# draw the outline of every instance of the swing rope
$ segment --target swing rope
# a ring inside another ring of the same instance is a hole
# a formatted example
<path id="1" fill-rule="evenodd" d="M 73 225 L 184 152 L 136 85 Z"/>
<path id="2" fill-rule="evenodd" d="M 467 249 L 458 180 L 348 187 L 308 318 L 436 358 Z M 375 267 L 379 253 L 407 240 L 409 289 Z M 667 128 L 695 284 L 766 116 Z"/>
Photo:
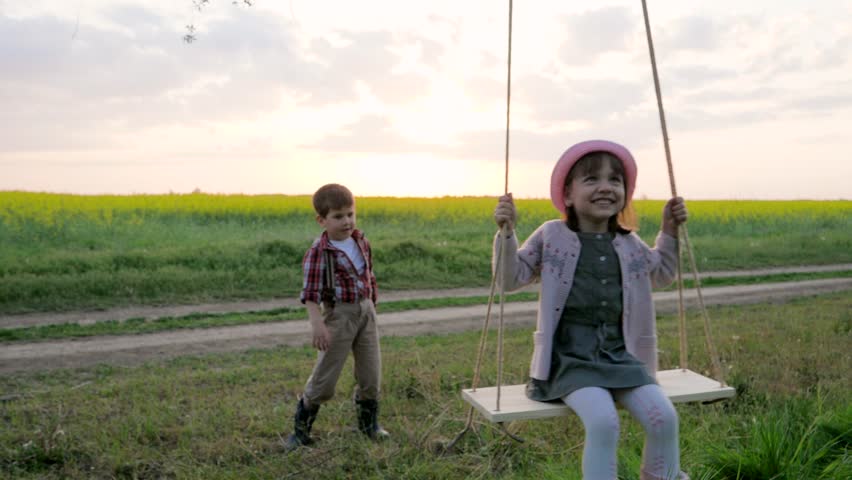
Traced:
<path id="1" fill-rule="evenodd" d="M 485 319 L 481 333 L 471 390 L 475 392 L 481 377 L 481 368 L 495 295 L 496 280 L 504 268 L 505 258 L 505 240 L 511 233 L 505 223 L 499 233 L 498 242 Z M 677 196 L 673 167 L 659 81 L 646 1 L 642 0 L 643 13 L 659 114 L 672 196 Z M 705 338 L 715 376 L 722 386 L 726 386 L 716 350 L 712 340 L 708 315 L 706 310 L 694 257 L 689 241 L 687 228 L 685 224 L 680 227 L 687 250 L 704 322 Z M 509 0 L 507 82 L 506 105 L 505 160 L 504 194 L 508 194 L 509 149 L 511 88 L 512 31 L 513 1 Z M 497 355 L 496 411 L 500 411 L 503 364 L 503 342 L 505 290 L 501 281 L 499 295 L 500 302 Z M 687 369 L 687 345 L 682 270 L 680 261 L 678 261 L 677 279 L 679 304 L 679 325 L 680 365 L 682 369 Z M 468 411 L 465 427 L 445 448 L 449 450 L 472 428 L 474 408 L 471 404 Z M 499 422 L 499 426 L 503 432 L 516 441 L 524 441 L 508 431 L 503 423 Z M 678 259 L 681 255 L 680 244 L 678 241 Z"/>
<path id="2" fill-rule="evenodd" d="M 485 319 L 481 333 L 471 390 L 475 392 L 479 382 L 482 362 L 495 294 L 496 281 L 501 272 L 504 261 L 505 239 L 510 233 L 508 226 L 504 224 L 499 233 L 499 248 L 497 249 Z M 512 35 L 513 1 L 509 0 L 508 21 L 508 45 L 505 142 L 504 150 L 505 158 L 504 194 L 508 194 L 509 150 L 510 126 Z M 498 335 L 497 368 L 497 385 L 496 408 L 499 412 L 500 406 L 502 384 L 503 344 L 505 289 L 502 281 L 499 292 L 500 303 Z M 464 429 L 446 446 L 447 451 L 452 448 L 472 426 L 474 407 L 470 405 Z M 507 431 L 503 423 L 497 424 L 505 434 L 517 441 L 523 442 L 522 439 Z"/>
<path id="3" fill-rule="evenodd" d="M 509 0 L 508 24 L 507 71 L 506 117 L 505 142 L 504 154 L 505 152 L 505 165 L 504 194 L 508 194 L 509 153 L 510 125 L 511 87 L 512 34 L 512 28 L 513 6 L 512 0 Z M 503 284 L 505 282 L 500 282 L 500 309 L 499 316 L 497 364 L 497 387 L 496 408 L 499 412 L 500 406 L 503 366 L 503 344 L 504 322 L 505 288 Z M 511 234 L 508 227 L 505 223 L 501 229 L 500 250 L 498 255 L 500 259 L 497 264 L 501 267 L 495 269 L 495 280 L 497 274 L 503 271 L 502 267 L 506 257 L 505 252 L 505 239 Z"/>
<path id="4" fill-rule="evenodd" d="M 700 280 L 689 238 L 686 223 L 680 229 L 689 259 L 703 321 L 705 336 L 705 343 L 710 356 L 714 376 L 722 386 L 726 386 L 719 358 L 712 338 L 709 318 L 701 290 Z M 674 173 L 664 112 L 659 78 L 658 74 L 646 0 L 642 0 L 643 14 L 658 108 L 672 196 L 677 196 Z M 682 270 L 680 261 L 678 261 L 677 281 L 678 285 L 679 305 L 680 369 L 687 369 L 687 347 Z M 680 241 L 678 247 L 678 256 L 680 259 Z"/>

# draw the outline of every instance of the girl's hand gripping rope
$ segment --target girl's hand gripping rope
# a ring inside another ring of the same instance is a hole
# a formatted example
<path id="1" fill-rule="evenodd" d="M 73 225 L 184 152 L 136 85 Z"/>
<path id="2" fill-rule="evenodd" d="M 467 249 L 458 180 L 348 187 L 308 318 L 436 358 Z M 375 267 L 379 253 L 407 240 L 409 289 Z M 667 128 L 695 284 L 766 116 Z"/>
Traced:
<path id="1" fill-rule="evenodd" d="M 667 202 L 663 211 L 663 218 L 662 229 L 664 233 L 676 238 L 678 237 L 678 226 L 687 222 L 688 216 L 688 212 L 684 201 L 682 197 L 674 197 Z"/>
<path id="2" fill-rule="evenodd" d="M 497 225 L 502 229 L 505 225 L 508 230 L 513 230 L 516 222 L 516 210 L 511 193 L 509 193 L 499 197 L 497 205 L 494 212 L 494 219 Z"/>

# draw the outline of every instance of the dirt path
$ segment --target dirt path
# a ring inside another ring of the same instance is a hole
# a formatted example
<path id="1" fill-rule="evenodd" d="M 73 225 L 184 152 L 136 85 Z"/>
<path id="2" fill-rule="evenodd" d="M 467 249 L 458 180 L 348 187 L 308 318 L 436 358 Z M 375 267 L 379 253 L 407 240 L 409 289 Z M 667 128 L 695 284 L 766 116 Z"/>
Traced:
<path id="1" fill-rule="evenodd" d="M 268 348 L 280 345 L 304 345 L 310 341 L 310 331 L 307 322 L 292 321 L 230 327 L 173 331 L 141 335 L 109 336 L 69 340 L 9 344 L 0 346 L 0 373 L 6 374 L 18 371 L 33 371 L 58 368 L 86 367 L 102 363 L 129 366 L 185 355 L 195 355 L 217 352 L 241 351 L 256 348 Z M 382 314 L 379 318 L 379 327 L 383 336 L 447 333 L 481 328 L 487 308 L 483 305 L 464 307 L 431 309 Z M 852 277 L 795 282 L 771 283 L 754 285 L 707 288 L 701 290 L 706 305 L 738 304 L 788 300 L 793 297 L 852 290 Z M 536 302 L 506 303 L 504 319 L 507 326 L 533 325 L 535 321 Z M 677 310 L 677 292 L 660 292 L 653 294 L 658 313 L 669 313 Z M 685 295 L 687 307 L 692 309 L 696 303 L 696 290 L 686 290 Z"/>
<path id="2" fill-rule="evenodd" d="M 185 316 L 194 313 L 227 313 L 271 310 L 287 306 L 300 306 L 298 298 L 279 298 L 262 301 L 250 301 L 188 305 L 154 306 L 138 306 L 118 308 L 100 311 L 87 311 L 52 313 L 40 313 L 16 315 L 0 315 L 0 328 L 17 328 L 30 326 L 67 323 L 92 324 L 100 321 L 113 320 L 123 321 L 132 318 L 144 318 L 149 319 Z M 827 272 L 852 271 L 852 264 L 784 267 L 739 271 L 704 272 L 700 274 L 700 279 L 774 275 L 779 274 Z M 380 301 L 391 301 L 415 299 L 484 296 L 488 296 L 489 288 L 458 288 L 457 289 L 429 290 L 380 291 Z M 691 272 L 684 272 L 684 277 L 691 280 Z M 531 292 L 535 287 L 528 288 Z"/>

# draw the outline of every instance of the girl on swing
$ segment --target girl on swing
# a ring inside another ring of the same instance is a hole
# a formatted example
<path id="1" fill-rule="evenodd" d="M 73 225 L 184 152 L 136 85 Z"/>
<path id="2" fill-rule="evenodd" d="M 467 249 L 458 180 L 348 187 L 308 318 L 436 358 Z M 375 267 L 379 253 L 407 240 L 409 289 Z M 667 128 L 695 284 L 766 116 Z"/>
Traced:
<path id="1" fill-rule="evenodd" d="M 610 141 L 591 140 L 570 147 L 557 162 L 551 175 L 550 198 L 564 219 L 545 222 L 519 247 L 514 231 L 517 217 L 511 193 L 500 197 L 493 217 L 501 230 L 495 240 L 495 269 L 499 248 L 504 248 L 499 280 L 506 291 L 513 290 L 537 280 L 541 282 L 538 316 L 527 396 L 536 401 L 561 400 L 576 412 L 585 427 L 585 442 L 582 464 L 584 479 L 615 479 L 617 474 L 616 448 L 619 434 L 619 419 L 616 409 L 616 401 L 638 420 L 646 432 L 641 479 L 686 479 L 679 466 L 678 419 L 674 407 L 654 378 L 657 367 L 657 343 L 652 288 L 669 285 L 676 274 L 678 226 L 687 221 L 687 211 L 682 197 L 671 198 L 664 207 L 661 230 L 652 249 L 630 230 L 637 226 L 631 199 L 636 185 L 637 166 L 629 150 Z"/>

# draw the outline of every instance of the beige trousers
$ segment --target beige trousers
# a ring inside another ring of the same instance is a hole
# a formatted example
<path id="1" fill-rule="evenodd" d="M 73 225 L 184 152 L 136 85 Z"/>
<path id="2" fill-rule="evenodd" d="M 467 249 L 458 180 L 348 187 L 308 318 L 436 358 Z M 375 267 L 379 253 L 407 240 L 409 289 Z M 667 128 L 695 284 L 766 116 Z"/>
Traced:
<path id="1" fill-rule="evenodd" d="M 344 303 L 338 301 L 333 309 L 323 309 L 323 317 L 331 338 L 330 347 L 325 351 L 319 351 L 316 365 L 307 381 L 303 395 L 311 405 L 319 405 L 331 399 L 334 395 L 337 382 L 350 351 L 354 358 L 354 373 L 357 384 L 354 394 L 355 398 L 361 400 L 379 400 L 381 373 L 381 355 L 375 307 L 371 299 L 363 299 L 358 303 Z"/>

